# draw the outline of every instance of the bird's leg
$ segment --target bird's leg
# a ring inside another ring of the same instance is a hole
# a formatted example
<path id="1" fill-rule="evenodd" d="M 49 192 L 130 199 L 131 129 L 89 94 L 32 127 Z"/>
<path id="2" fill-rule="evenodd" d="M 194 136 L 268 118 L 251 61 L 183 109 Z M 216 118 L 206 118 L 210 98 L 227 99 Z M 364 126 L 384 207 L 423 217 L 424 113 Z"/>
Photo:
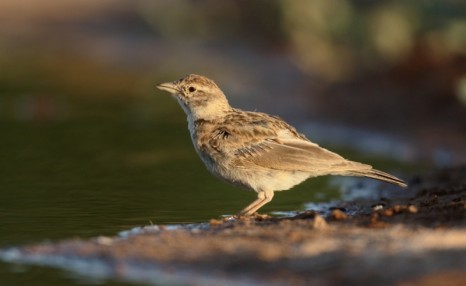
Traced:
<path id="1" fill-rule="evenodd" d="M 238 213 L 238 216 L 245 216 L 253 214 L 250 211 L 250 210 L 255 208 L 256 206 L 261 204 L 265 199 L 265 196 L 262 191 L 258 193 L 258 198 Z"/>
<path id="2" fill-rule="evenodd" d="M 253 214 L 260 208 L 272 200 L 274 193 L 273 191 L 260 191 L 258 194 L 258 198 L 241 211 L 239 212 L 238 216 L 249 216 Z"/>

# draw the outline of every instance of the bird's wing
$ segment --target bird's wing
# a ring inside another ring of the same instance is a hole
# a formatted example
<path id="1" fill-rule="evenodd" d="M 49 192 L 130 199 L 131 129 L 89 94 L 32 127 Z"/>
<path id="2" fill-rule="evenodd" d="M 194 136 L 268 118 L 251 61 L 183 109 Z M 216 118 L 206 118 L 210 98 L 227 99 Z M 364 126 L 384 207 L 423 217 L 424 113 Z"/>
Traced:
<path id="1" fill-rule="evenodd" d="M 353 168 L 354 163 L 347 160 L 335 153 L 329 151 L 311 142 L 300 139 L 277 139 L 273 140 L 267 140 L 263 144 L 265 147 L 263 151 L 254 153 L 245 151 L 248 149 L 256 149 L 254 145 L 246 147 L 238 150 L 241 155 L 245 153 L 244 159 L 260 166 L 268 168 L 295 171 L 305 171 L 315 173 L 338 172 Z"/>
<path id="2" fill-rule="evenodd" d="M 233 126 L 231 124 L 225 125 L 218 129 L 212 139 L 211 144 L 214 144 L 220 152 L 224 152 L 236 158 L 236 165 L 248 167 L 252 164 L 266 168 L 282 170 L 311 172 L 315 173 L 336 172 L 343 171 L 349 169 L 366 169 L 370 166 L 349 161 L 337 154 L 327 150 L 311 142 L 289 125 L 275 117 L 268 117 L 261 121 L 244 120 Z M 260 114 L 262 117 L 267 115 Z"/>

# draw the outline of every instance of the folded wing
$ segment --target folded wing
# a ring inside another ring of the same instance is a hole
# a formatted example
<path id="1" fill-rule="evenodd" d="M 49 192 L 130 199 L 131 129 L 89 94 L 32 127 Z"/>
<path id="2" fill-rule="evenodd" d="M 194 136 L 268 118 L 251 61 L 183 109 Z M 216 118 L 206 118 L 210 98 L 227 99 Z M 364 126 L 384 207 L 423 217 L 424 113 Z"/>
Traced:
<path id="1" fill-rule="evenodd" d="M 268 117 L 267 120 L 252 120 L 242 122 L 232 127 L 229 125 L 223 126 L 217 134 L 222 134 L 222 136 L 217 135 L 212 138 L 212 144 L 221 152 L 233 153 L 234 157 L 238 158 L 237 165 L 255 165 L 266 168 L 282 170 L 309 172 L 316 175 L 327 174 L 342 174 L 346 171 L 351 170 L 367 170 L 373 168 L 368 165 L 350 161 L 309 141 L 302 135 L 296 132 L 294 128 L 275 117 Z M 261 116 L 267 116 L 262 113 Z"/>

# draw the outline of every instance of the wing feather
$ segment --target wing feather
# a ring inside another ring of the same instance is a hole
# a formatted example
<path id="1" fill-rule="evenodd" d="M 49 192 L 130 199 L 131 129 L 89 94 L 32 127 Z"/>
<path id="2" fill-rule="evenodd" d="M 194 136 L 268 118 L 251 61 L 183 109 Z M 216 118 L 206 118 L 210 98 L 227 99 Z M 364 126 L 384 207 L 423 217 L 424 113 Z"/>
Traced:
<path id="1" fill-rule="evenodd" d="M 350 169 L 355 170 L 359 170 L 371 168 L 369 165 L 349 161 L 337 154 L 327 150 L 314 143 L 306 139 L 304 135 L 300 134 L 292 127 L 278 118 L 269 116 L 262 113 L 249 113 L 247 117 L 241 118 L 234 118 L 235 124 L 225 124 L 221 126 L 221 130 L 228 133 L 228 136 L 213 136 L 211 145 L 216 147 L 219 152 L 228 153 L 236 158 L 237 165 L 254 165 L 266 168 L 294 171 L 301 171 L 313 173 L 336 173 Z M 260 117 L 261 120 L 251 120 L 252 115 Z"/>
<path id="2" fill-rule="evenodd" d="M 295 171 L 320 172 L 340 169 L 344 169 L 354 164 L 353 163 L 336 154 L 325 149 L 315 144 L 301 140 L 303 142 L 295 142 L 298 140 L 284 140 L 277 142 L 269 142 L 268 144 L 269 148 L 265 151 L 246 158 L 245 159 L 259 166 L 276 169 Z"/>

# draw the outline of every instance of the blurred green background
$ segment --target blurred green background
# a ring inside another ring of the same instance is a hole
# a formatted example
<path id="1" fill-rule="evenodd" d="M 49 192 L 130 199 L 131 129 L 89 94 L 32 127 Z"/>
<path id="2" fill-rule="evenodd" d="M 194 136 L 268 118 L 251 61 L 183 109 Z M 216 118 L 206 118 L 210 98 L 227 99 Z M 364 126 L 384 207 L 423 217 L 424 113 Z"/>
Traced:
<path id="1" fill-rule="evenodd" d="M 119 231 L 151 223 L 179 223 L 203 221 L 226 214 L 233 214 L 254 199 L 255 195 L 220 182 L 207 172 L 192 148 L 184 113 L 171 97 L 155 88 L 156 83 L 174 80 L 188 73 L 206 75 L 216 81 L 236 107 L 280 115 L 321 145 L 340 151 L 349 158 L 363 161 L 406 178 L 422 170 L 412 166 L 448 166 L 466 163 L 466 4 L 462 1 L 373 1 L 361 0 L 227 1 L 59 0 L 1 0 L 0 8 L 0 247 L 67 238 L 113 235 Z M 279 193 L 264 212 L 302 209 L 305 202 L 333 200 L 339 197 L 338 187 L 328 184 L 328 177 L 307 182 L 290 192 Z M 9 285 L 39 285 L 86 284 L 92 282 L 63 278 L 54 271 L 38 268 L 20 269 L 4 265 L 0 269 L 0 280 Z"/>

